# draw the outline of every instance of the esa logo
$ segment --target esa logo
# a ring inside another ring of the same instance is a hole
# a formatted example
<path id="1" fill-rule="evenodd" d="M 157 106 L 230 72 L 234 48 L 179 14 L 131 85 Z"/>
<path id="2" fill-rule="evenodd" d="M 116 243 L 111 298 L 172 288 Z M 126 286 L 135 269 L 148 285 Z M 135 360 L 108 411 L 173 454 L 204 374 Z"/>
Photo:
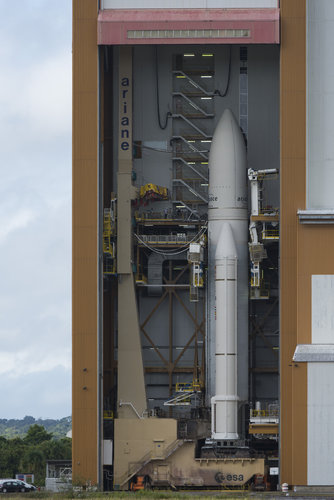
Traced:
<path id="1" fill-rule="evenodd" d="M 244 478 L 243 474 L 226 474 L 222 472 L 218 472 L 215 476 L 215 480 L 219 483 L 222 483 L 226 481 L 230 482 L 232 481 L 236 481 L 241 482 L 245 479 Z"/>
<path id="2" fill-rule="evenodd" d="M 209 202 L 213 202 L 218 200 L 218 197 L 216 196 L 210 195 L 209 198 Z"/>

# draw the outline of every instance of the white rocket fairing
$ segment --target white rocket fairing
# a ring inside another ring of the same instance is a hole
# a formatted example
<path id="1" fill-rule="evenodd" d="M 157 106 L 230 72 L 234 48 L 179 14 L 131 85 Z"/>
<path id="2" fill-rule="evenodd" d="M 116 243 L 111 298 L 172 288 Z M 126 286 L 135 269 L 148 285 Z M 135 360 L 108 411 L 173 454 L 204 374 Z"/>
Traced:
<path id="1" fill-rule="evenodd" d="M 248 252 L 248 215 L 247 211 L 246 152 L 245 143 L 239 126 L 232 112 L 226 108 L 217 126 L 214 134 L 210 152 L 209 169 L 210 174 L 208 219 L 209 219 L 209 334 L 208 346 L 210 359 L 215 355 L 216 374 L 212 402 L 212 438 L 217 439 L 238 439 L 237 411 L 239 399 L 248 400 Z"/>

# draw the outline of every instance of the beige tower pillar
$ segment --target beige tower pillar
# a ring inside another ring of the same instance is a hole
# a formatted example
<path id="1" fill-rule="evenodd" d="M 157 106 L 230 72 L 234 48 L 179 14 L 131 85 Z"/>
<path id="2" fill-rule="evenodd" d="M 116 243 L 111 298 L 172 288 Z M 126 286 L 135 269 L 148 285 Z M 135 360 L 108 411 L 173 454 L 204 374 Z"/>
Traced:
<path id="1" fill-rule="evenodd" d="M 139 324 L 134 282 L 132 268 L 131 202 L 133 190 L 131 177 L 132 169 L 132 47 L 121 47 L 119 57 L 119 106 L 118 175 L 117 208 L 118 212 L 117 227 L 117 261 L 118 283 L 118 397 L 117 402 L 118 418 L 135 418 L 142 415 L 147 406 L 146 399 Z"/>

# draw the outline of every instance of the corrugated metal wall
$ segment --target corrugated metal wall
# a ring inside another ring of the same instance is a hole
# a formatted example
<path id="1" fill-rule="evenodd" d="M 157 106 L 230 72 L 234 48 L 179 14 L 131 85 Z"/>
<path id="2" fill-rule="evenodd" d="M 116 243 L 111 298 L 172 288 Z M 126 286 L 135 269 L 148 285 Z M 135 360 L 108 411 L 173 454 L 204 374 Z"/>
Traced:
<path id="1" fill-rule="evenodd" d="M 280 0 L 281 12 L 281 77 L 280 88 L 281 124 L 281 201 L 280 290 L 281 304 L 280 308 L 281 356 L 281 468 L 281 482 L 292 484 L 306 484 L 307 454 L 307 431 L 306 400 L 307 396 L 306 379 L 306 366 L 293 367 L 291 361 L 298 338 L 297 303 L 298 278 L 297 273 L 298 256 L 297 251 L 297 209 L 305 206 L 306 126 L 306 67 L 306 11 L 305 0 Z"/>
<path id="2" fill-rule="evenodd" d="M 73 462 L 73 481 L 89 480 L 95 483 L 98 479 L 97 463 L 98 437 L 97 424 L 98 420 L 97 379 L 97 349 L 98 299 L 97 280 L 98 258 L 97 254 L 98 218 L 97 208 L 98 176 L 98 56 L 96 40 L 97 10 L 97 0 L 73 0 L 73 202 L 72 293 L 72 376 Z"/>

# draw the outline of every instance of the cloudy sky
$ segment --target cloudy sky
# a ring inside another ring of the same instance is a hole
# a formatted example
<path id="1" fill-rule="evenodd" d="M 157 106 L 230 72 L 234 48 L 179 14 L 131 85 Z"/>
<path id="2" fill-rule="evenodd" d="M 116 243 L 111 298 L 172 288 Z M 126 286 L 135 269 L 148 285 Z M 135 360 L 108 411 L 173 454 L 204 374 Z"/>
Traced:
<path id="1" fill-rule="evenodd" d="M 0 79 L 0 139 L 2 163 L 0 189 L 0 350 L 0 418 L 21 418 L 25 416 L 60 418 L 71 414 L 71 21 L 71 0 L 22 0 L 12 1 L 0 0 L 0 60 L 1 64 Z"/>

